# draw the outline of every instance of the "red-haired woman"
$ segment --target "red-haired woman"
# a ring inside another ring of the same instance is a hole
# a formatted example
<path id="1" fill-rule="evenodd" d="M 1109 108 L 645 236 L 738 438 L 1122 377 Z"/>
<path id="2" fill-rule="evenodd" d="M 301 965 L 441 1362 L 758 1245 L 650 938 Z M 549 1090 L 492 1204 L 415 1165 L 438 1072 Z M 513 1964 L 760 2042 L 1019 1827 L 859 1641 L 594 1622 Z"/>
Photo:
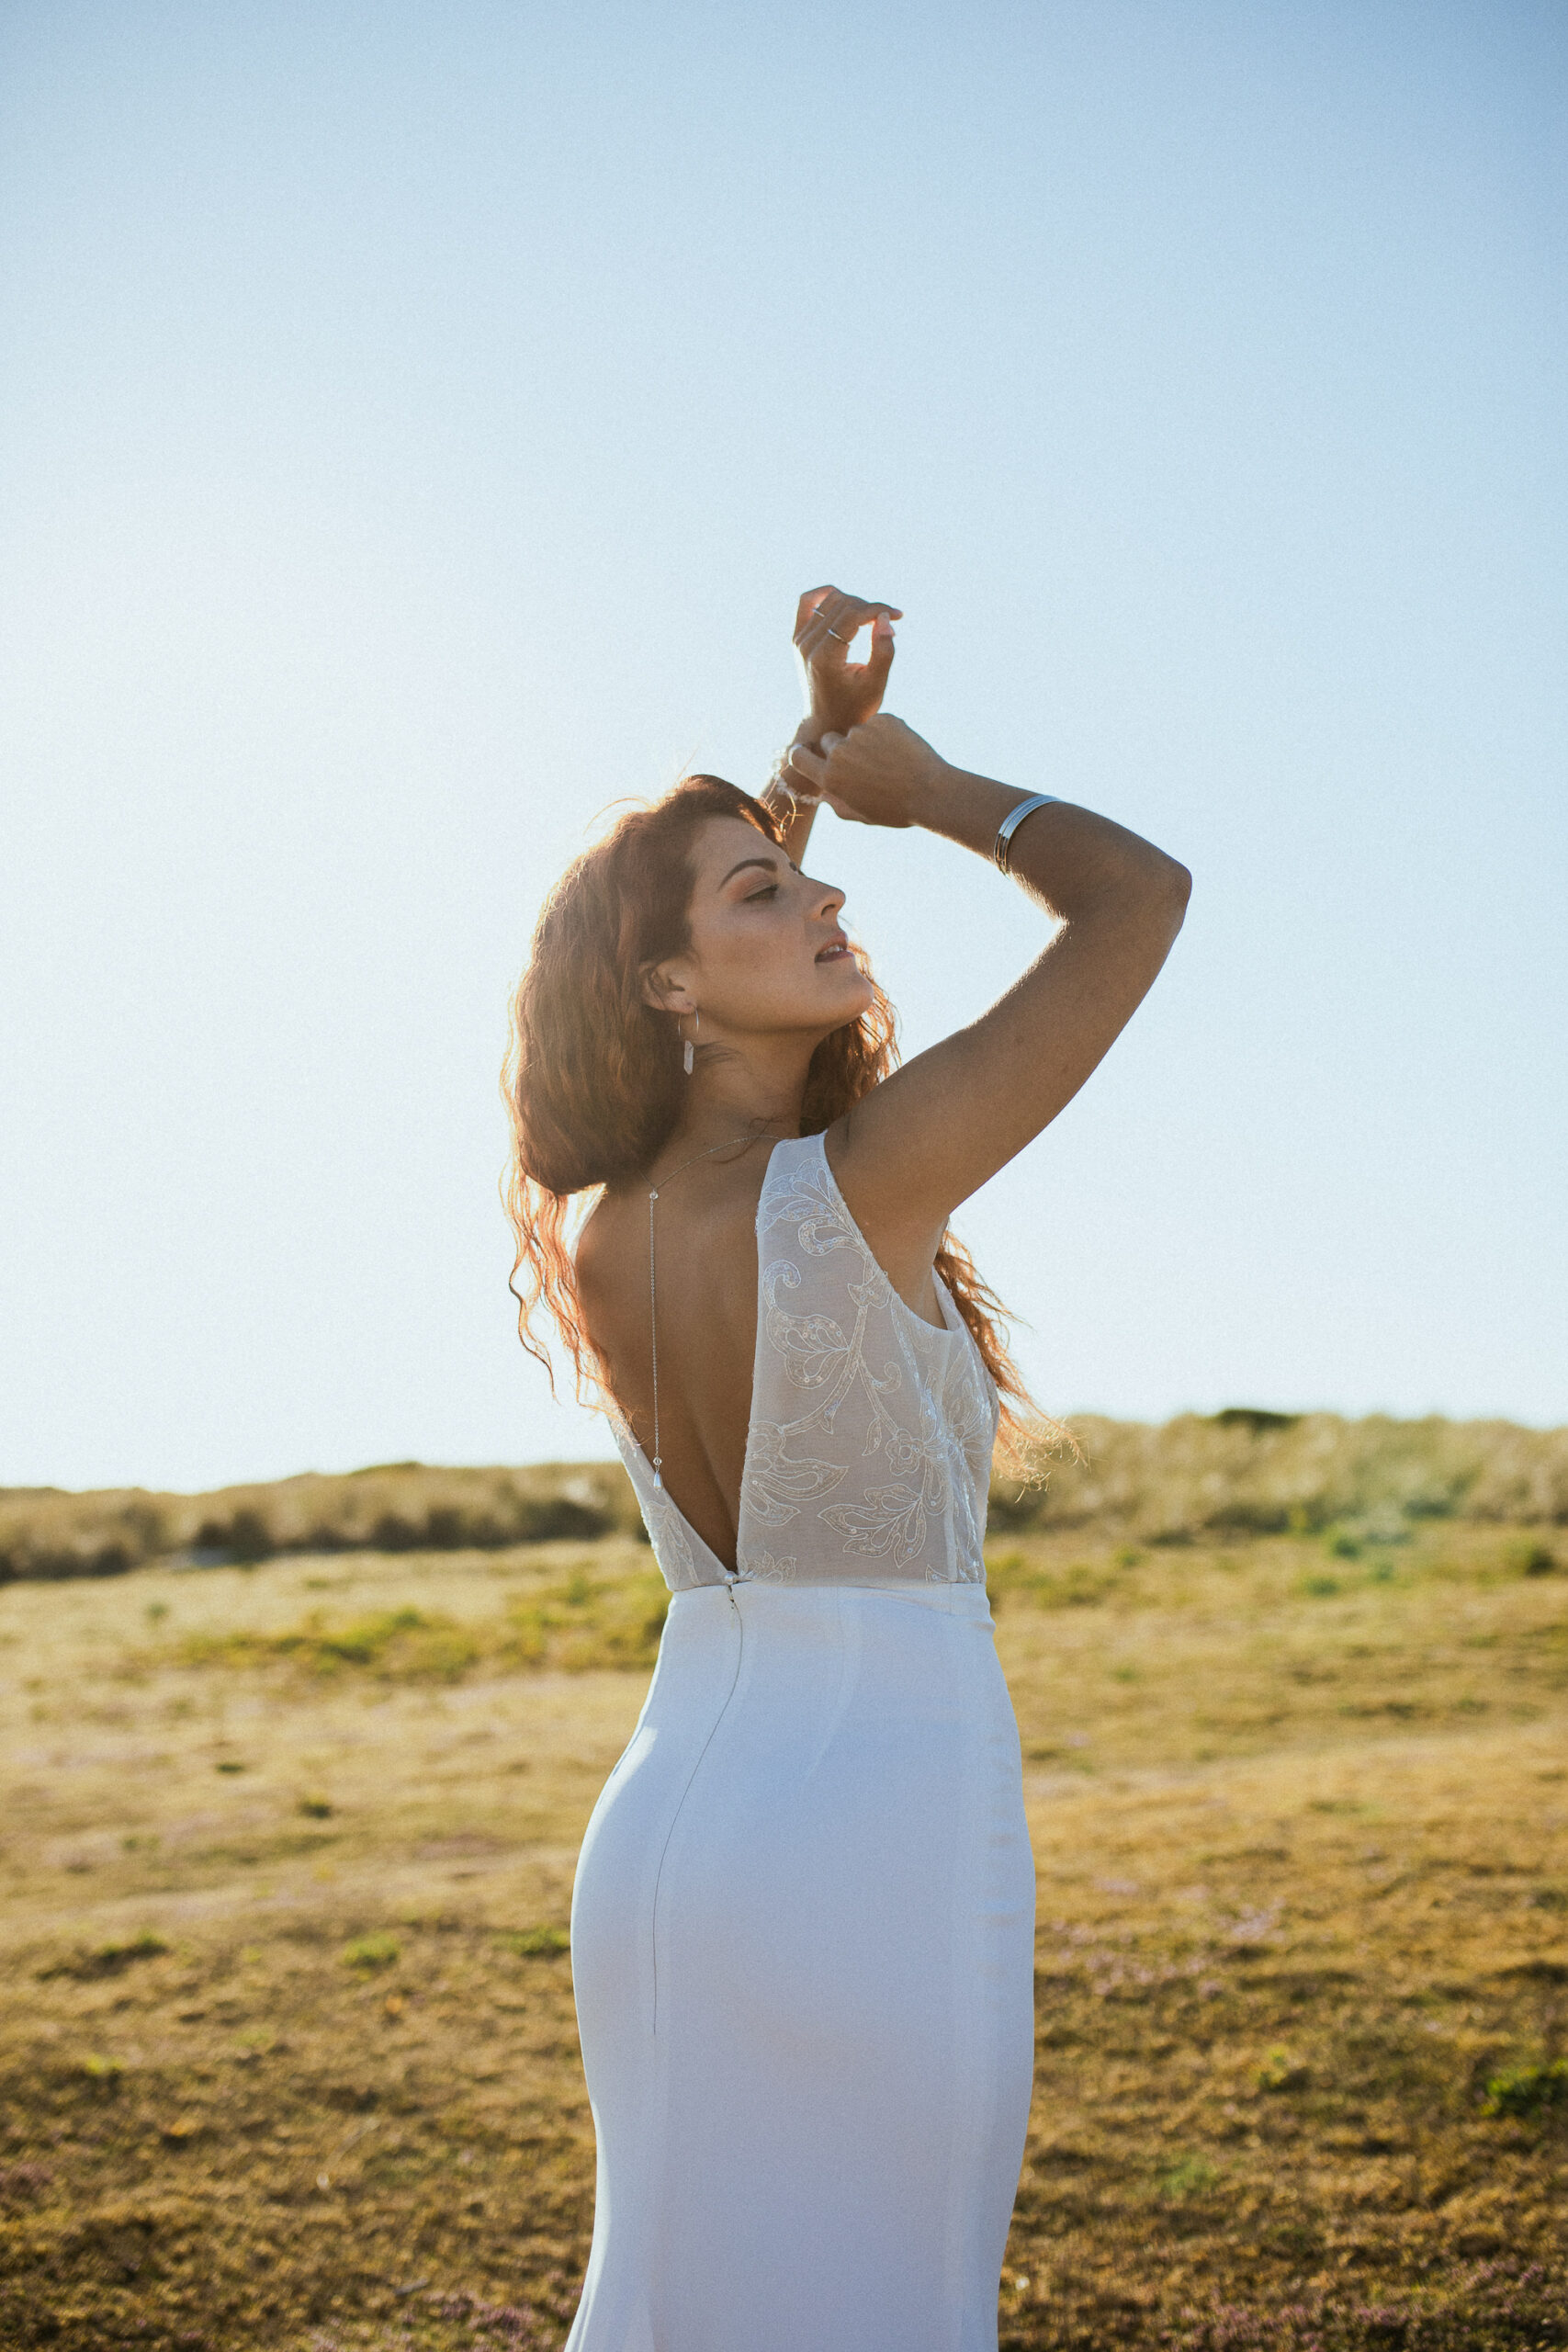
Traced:
<path id="1" fill-rule="evenodd" d="M 1016 1726 L 995 1651 L 981 1550 L 995 1439 L 1022 1430 L 1029 1401 L 993 1318 L 998 1304 L 947 1227 L 953 1211 L 1039 1134 L 1083 1084 L 1152 984 L 1182 922 L 1186 869 L 1105 817 L 955 768 L 881 706 L 897 611 L 823 588 L 802 599 L 795 637 L 808 683 L 808 712 L 776 780 L 760 798 L 705 775 L 625 816 L 551 890 L 515 1000 L 505 1083 L 516 1136 L 508 1190 L 524 1278 L 524 1339 L 542 1306 L 609 1418 L 671 1597 L 657 1669 L 636 1733 L 600 1796 L 581 1854 L 571 1913 L 574 1985 L 599 2152 L 593 2250 L 568 2352 L 995 2352 L 998 2278 L 1024 2142 L 1032 2081 L 1033 1894 Z M 816 806 L 873 826 L 920 826 L 1010 871 L 1055 931 L 1032 964 L 984 1016 L 896 1069 L 891 1011 L 840 922 L 845 894 L 801 869 Z M 590 1217 L 568 1250 L 567 1204 L 593 1189 Z M 869 623 L 870 659 L 849 664 L 845 647 Z"/>

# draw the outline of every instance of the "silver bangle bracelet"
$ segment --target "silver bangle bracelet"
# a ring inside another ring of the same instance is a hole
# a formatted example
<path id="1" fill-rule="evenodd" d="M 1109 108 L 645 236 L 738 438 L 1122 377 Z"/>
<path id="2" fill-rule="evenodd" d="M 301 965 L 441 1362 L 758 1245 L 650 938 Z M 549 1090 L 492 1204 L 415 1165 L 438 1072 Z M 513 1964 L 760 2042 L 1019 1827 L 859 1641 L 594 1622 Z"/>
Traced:
<path id="1" fill-rule="evenodd" d="M 1004 819 L 998 831 L 993 849 L 995 863 L 1004 876 L 1010 873 L 1010 843 L 1014 834 L 1024 820 L 1042 806 L 1057 804 L 1059 796 L 1037 794 L 1021 800 Z"/>

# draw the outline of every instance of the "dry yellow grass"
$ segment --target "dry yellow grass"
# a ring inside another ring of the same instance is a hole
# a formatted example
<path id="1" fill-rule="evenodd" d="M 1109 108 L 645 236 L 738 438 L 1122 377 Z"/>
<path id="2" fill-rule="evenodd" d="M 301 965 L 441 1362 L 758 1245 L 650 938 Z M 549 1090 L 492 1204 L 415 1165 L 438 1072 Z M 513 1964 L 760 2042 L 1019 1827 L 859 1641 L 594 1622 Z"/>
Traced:
<path id="1" fill-rule="evenodd" d="M 0 1592 L 6 2003 L 0 2032 L 0 2344 L 195 2352 L 560 2345 L 592 2224 L 592 2143 L 561 1939 L 581 1828 L 640 1704 L 660 1594 L 646 1546 L 616 1539 L 484 1552 L 305 1555 L 193 1574 L 154 1565 L 107 1579 L 14 1583 Z M 1526 2346 L 1567 2342 L 1568 2108 L 1556 2098 L 1568 1986 L 1568 1577 L 1549 1537 L 1418 1519 L 1398 1544 L 1345 1531 L 1152 1548 L 1089 1528 L 1001 1536 L 990 1545 L 1000 1646 L 1021 1722 L 1040 1884 L 1038 2087 L 1002 2304 L 1008 2346 Z M 1511 2072 L 1517 2087 L 1489 2114 L 1486 2085 Z"/>

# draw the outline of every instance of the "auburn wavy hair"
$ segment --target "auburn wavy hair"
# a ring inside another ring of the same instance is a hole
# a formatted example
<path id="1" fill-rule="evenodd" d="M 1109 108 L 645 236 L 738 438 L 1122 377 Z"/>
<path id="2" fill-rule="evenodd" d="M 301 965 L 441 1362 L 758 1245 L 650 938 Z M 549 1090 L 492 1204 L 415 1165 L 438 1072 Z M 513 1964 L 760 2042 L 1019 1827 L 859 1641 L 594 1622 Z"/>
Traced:
<path id="1" fill-rule="evenodd" d="M 568 1232 L 570 1204 L 591 1193 L 570 1221 L 576 1236 L 604 1186 L 646 1170 L 679 1122 L 683 1072 L 675 1024 L 645 1001 L 641 982 L 648 965 L 688 950 L 695 832 L 709 817 L 741 818 L 783 848 L 782 826 L 762 802 L 719 777 L 694 774 L 653 802 L 635 806 L 567 868 L 547 897 L 511 1007 L 511 1032 L 501 1080 L 513 1136 L 502 1192 L 517 1248 L 509 1284 L 517 1302 L 521 1342 L 545 1367 L 555 1395 L 554 1367 L 537 1329 L 541 1310 L 554 1324 L 572 1360 L 578 1401 L 601 1407 L 606 1383 L 581 1313 Z M 1001 1395 L 1000 1454 L 1014 1475 L 1029 1476 L 1041 1437 L 1062 1434 L 1034 1406 L 1005 1341 L 1002 1306 L 950 1228 L 934 1261 Z M 852 950 L 874 991 L 872 1007 L 820 1041 L 810 1061 L 800 1116 L 802 1134 L 820 1133 L 898 1066 L 895 1012 L 857 945 Z"/>

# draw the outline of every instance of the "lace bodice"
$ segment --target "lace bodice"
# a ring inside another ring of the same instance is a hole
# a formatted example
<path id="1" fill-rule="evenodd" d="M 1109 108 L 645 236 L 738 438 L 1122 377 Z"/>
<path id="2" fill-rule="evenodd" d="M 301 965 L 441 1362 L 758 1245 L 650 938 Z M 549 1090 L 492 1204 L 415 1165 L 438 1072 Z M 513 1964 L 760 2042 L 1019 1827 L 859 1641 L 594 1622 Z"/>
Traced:
<path id="1" fill-rule="evenodd" d="M 869 1586 L 984 1583 L 983 1544 L 992 1452 L 1000 1410 L 995 1385 L 946 1285 L 935 1277 L 945 1329 L 931 1327 L 896 1293 L 854 1222 L 829 1165 L 822 1135 L 780 1141 L 771 1150 L 758 1207 L 758 1318 L 750 1417 L 741 1487 L 736 1580 Z M 655 1480 L 650 1464 L 613 1399 L 608 1416 L 662 1572 L 671 1589 L 731 1582 L 728 1571 Z"/>

